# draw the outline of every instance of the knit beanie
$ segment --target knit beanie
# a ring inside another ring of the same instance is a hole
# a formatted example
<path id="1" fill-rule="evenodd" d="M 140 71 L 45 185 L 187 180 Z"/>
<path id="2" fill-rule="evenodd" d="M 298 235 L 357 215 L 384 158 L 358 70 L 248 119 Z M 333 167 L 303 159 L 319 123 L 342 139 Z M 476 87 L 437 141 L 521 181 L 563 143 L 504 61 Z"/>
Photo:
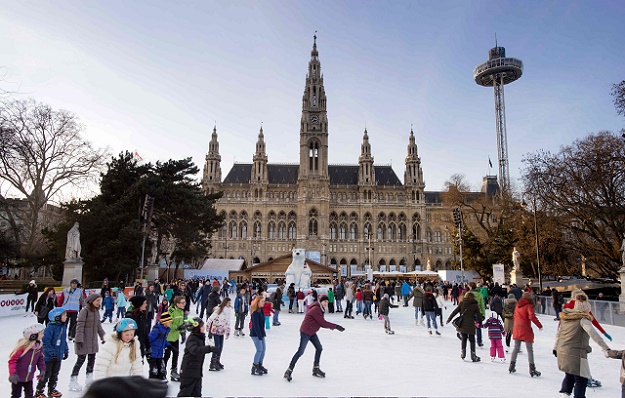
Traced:
<path id="1" fill-rule="evenodd" d="M 167 312 L 166 312 L 162 314 L 160 318 L 160 322 L 164 324 L 164 323 L 169 322 L 173 320 L 172 315 Z"/>
<path id="2" fill-rule="evenodd" d="M 128 301 L 130 301 L 134 309 L 137 309 L 141 307 L 146 300 L 147 299 L 143 296 L 134 296 Z"/>
<path id="3" fill-rule="evenodd" d="M 96 300 L 102 297 L 98 294 L 94 294 L 96 293 L 89 295 L 86 300 L 86 303 L 91 304 Z"/>

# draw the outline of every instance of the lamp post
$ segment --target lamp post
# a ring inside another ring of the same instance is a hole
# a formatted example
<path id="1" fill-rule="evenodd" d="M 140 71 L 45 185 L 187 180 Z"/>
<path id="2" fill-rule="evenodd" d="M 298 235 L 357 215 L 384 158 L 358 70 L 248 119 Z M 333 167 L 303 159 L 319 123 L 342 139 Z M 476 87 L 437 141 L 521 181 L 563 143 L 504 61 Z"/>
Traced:
<path id="1" fill-rule="evenodd" d="M 537 268 L 539 283 L 539 287 L 541 294 L 543 290 L 542 280 L 542 276 L 540 259 L 539 248 L 539 238 L 537 225 L 536 204 L 536 199 L 534 195 L 532 198 L 533 214 L 534 224 L 535 240 L 536 252 L 537 264 Z M 527 207 L 527 205 L 523 199 L 522 206 Z"/>

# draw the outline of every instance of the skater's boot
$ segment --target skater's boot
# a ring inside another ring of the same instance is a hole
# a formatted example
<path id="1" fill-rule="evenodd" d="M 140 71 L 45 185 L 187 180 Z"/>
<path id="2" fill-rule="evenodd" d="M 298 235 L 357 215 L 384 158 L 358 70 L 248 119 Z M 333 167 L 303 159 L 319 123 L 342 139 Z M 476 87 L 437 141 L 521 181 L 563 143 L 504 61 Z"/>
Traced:
<path id="1" fill-rule="evenodd" d="M 34 396 L 36 398 L 47 398 L 47 397 L 43 391 L 44 390 L 36 390 Z"/>
<path id="2" fill-rule="evenodd" d="M 472 352 L 471 354 L 471 358 L 472 362 L 480 362 L 481 360 L 481 358 L 476 355 L 475 352 Z"/>
<path id="3" fill-rule="evenodd" d="M 86 375 L 85 384 L 86 386 L 90 386 L 93 382 L 93 373 L 87 373 Z"/>
<path id="4" fill-rule="evenodd" d="M 325 378 L 325 374 L 324 372 L 320 370 L 319 365 L 315 365 L 313 368 L 313 370 L 312 375 L 316 377 Z"/>
<path id="5" fill-rule="evenodd" d="M 82 391 L 83 387 L 79 384 L 77 380 L 77 376 L 71 376 L 70 379 L 69 386 L 69 390 L 72 391 Z"/>
<path id="6" fill-rule="evenodd" d="M 511 361 L 509 367 L 509 373 L 515 373 L 516 371 L 516 366 L 515 368 L 516 363 L 515 361 Z"/>
<path id="7" fill-rule="evenodd" d="M 535 364 L 529 364 L 530 372 L 530 376 L 533 377 L 539 377 L 541 376 L 541 372 L 537 371 L 535 367 Z"/>
<path id="8" fill-rule="evenodd" d="M 217 362 L 215 359 L 212 359 L 210 363 L 209 370 L 210 371 L 219 371 L 222 370 L 218 367 Z"/>
<path id="9" fill-rule="evenodd" d="M 464 360 L 466 356 L 466 351 L 467 350 L 463 349 L 461 351 L 461 359 Z"/>
<path id="10" fill-rule="evenodd" d="M 64 394 L 61 393 L 57 390 L 53 388 L 48 391 L 48 397 L 60 397 Z"/>
<path id="11" fill-rule="evenodd" d="M 263 373 L 264 374 L 268 374 L 268 370 L 262 365 L 262 362 L 259 362 L 258 366 L 259 368 Z"/>
<path id="12" fill-rule="evenodd" d="M 290 382 L 292 379 L 293 366 L 292 368 L 291 364 L 287 369 L 284 374 L 284 378 L 288 381 Z"/>
<path id="13" fill-rule="evenodd" d="M 223 364 L 220 361 L 220 357 L 217 357 L 216 362 L 216 364 L 220 370 L 223 370 L 225 368 Z"/>
<path id="14" fill-rule="evenodd" d="M 180 381 L 180 376 L 176 369 L 172 369 L 171 371 L 170 378 L 171 381 L 178 382 Z"/>
<path id="15" fill-rule="evenodd" d="M 239 329 L 235 330 L 235 336 L 239 336 L 239 330 L 237 330 Z"/>
<path id="16" fill-rule="evenodd" d="M 259 367 L 258 363 L 253 363 L 253 365 L 251 369 L 251 374 L 254 375 L 260 376 L 265 375 Z"/>

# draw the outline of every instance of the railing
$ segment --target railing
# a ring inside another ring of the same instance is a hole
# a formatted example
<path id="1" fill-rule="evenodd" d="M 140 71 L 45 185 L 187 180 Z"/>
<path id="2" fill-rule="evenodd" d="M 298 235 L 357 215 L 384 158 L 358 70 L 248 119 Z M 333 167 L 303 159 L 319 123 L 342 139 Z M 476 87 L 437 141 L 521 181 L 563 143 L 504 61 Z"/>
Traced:
<path id="1" fill-rule="evenodd" d="M 477 76 L 486 70 L 495 67 L 507 66 L 511 66 L 523 69 L 523 64 L 521 60 L 514 58 L 499 58 L 487 61 L 477 66 L 474 70 L 474 77 Z"/>
<path id="2" fill-rule="evenodd" d="M 617 326 L 625 327 L 625 314 L 619 314 L 619 301 L 589 300 L 593 314 L 600 324 L 607 324 Z M 553 300 L 552 297 L 542 296 L 536 296 L 536 303 L 535 312 L 538 314 L 542 314 L 553 315 L 555 318 L 555 311 L 552 305 Z M 571 301 L 569 299 L 565 298 L 565 302 Z"/>

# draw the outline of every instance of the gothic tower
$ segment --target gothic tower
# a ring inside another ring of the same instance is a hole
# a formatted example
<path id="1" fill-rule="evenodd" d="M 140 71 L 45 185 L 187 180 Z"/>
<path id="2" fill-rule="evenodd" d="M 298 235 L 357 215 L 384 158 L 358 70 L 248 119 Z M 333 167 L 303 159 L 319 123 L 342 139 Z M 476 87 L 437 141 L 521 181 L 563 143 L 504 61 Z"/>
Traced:
<path id="1" fill-rule="evenodd" d="M 209 144 L 209 150 L 205 158 L 205 164 L 203 172 L 203 179 L 202 183 L 204 191 L 208 194 L 216 192 L 220 190 L 219 188 L 221 183 L 221 169 L 220 167 L 221 157 L 219 153 L 219 143 L 217 137 L 216 125 L 213 130 L 211 141 Z"/>
<path id="2" fill-rule="evenodd" d="M 423 197 L 425 185 L 423 179 L 423 175 L 414 135 L 412 128 L 411 129 L 407 150 L 407 155 L 405 161 L 404 185 L 412 202 L 418 202 L 424 199 Z"/>
<path id="3" fill-rule="evenodd" d="M 329 184 L 328 159 L 328 124 L 326 106 L 326 98 L 317 48 L 315 35 L 309 63 L 302 103 L 302 113 L 300 131 L 300 161 L 298 175 L 298 245 L 305 244 L 308 250 L 322 252 L 328 238 L 329 221 L 326 215 L 329 214 Z"/>
<path id="4" fill-rule="evenodd" d="M 251 179 L 250 179 L 253 198 L 258 199 L 262 199 L 264 191 L 266 194 L 266 188 L 268 184 L 268 178 L 267 163 L 268 159 L 265 146 L 263 130 L 262 126 L 261 126 L 256 145 L 256 150 L 253 159 L 253 163 L 251 173 Z"/>
<path id="5" fill-rule="evenodd" d="M 371 148 L 367 131 L 365 127 L 363 137 L 363 141 L 361 145 L 361 153 L 358 160 L 359 169 L 358 174 L 358 186 L 363 199 L 367 202 L 371 202 L 373 195 L 373 191 L 376 184 L 375 177 L 374 162 L 374 158 L 371 154 Z"/>

